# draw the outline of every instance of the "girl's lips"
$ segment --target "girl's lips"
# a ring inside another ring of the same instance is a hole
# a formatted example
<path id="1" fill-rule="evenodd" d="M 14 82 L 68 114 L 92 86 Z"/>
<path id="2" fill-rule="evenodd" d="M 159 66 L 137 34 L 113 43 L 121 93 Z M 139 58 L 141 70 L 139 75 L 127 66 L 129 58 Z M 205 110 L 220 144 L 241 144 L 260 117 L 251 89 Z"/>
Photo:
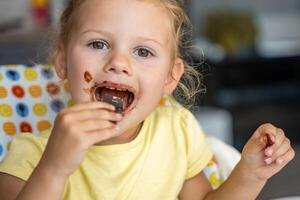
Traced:
<path id="1" fill-rule="evenodd" d="M 97 88 L 102 87 L 113 88 L 117 90 L 127 90 L 133 94 L 133 100 L 130 104 L 126 109 L 122 111 L 123 116 L 124 115 L 131 111 L 135 106 L 137 101 L 137 93 L 135 88 L 131 86 L 124 84 L 120 83 L 116 83 L 105 81 L 104 82 L 98 83 L 96 82 L 93 87 L 90 88 L 90 91 L 91 101 L 98 101 L 98 99 L 96 97 L 96 92 Z"/>

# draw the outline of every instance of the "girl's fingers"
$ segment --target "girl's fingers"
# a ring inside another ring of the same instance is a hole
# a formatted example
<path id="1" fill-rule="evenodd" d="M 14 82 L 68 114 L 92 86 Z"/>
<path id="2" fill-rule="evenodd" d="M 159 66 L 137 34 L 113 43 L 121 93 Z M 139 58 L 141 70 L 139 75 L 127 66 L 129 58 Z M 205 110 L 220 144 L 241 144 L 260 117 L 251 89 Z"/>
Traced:
<path id="1" fill-rule="evenodd" d="M 277 130 L 277 128 L 273 125 L 269 123 L 265 124 L 264 124 L 259 127 L 255 132 L 253 136 L 254 137 L 258 139 L 262 137 L 263 136 L 268 133 L 269 134 L 275 134 Z"/>
<path id="2" fill-rule="evenodd" d="M 291 148 L 289 139 L 287 137 L 278 148 L 277 146 L 277 149 L 274 149 L 274 152 L 272 156 L 273 160 L 277 160 L 275 159 L 281 156 L 286 153 L 289 149 L 290 148 Z"/>
<path id="3" fill-rule="evenodd" d="M 282 144 L 286 138 L 284 133 L 282 129 L 277 128 L 276 131 L 277 132 L 273 134 L 267 133 L 271 136 L 269 136 L 270 140 L 272 137 L 272 141 L 273 145 L 272 143 L 269 147 L 268 144 L 268 142 L 265 142 L 265 148 L 264 152 L 266 156 L 270 156 L 269 157 L 273 155 L 276 150 L 277 152 L 277 150 Z"/>
<path id="4" fill-rule="evenodd" d="M 75 112 L 73 114 L 76 119 L 81 121 L 91 119 L 105 120 L 114 121 L 116 122 L 121 120 L 122 119 L 122 115 L 114 112 L 102 109 L 98 109 L 99 108 L 95 109 L 83 110 Z"/>
<path id="5" fill-rule="evenodd" d="M 286 138 L 278 148 L 273 150 L 271 147 L 268 147 L 265 151 L 266 156 L 264 160 L 266 164 L 270 164 L 276 161 L 276 159 L 282 156 L 283 155 L 291 148 L 289 140 Z"/>
<path id="6" fill-rule="evenodd" d="M 294 150 L 291 148 L 289 148 L 287 152 L 281 156 L 277 158 L 275 162 L 277 163 L 275 164 L 285 164 L 292 160 L 294 158 L 295 154 Z"/>
<path id="7" fill-rule="evenodd" d="M 274 148 L 278 148 L 284 141 L 286 137 L 283 130 L 279 128 L 277 128 L 276 135 L 275 134 L 275 139 Z"/>
<path id="8" fill-rule="evenodd" d="M 66 109 L 69 109 L 71 111 L 78 111 L 90 109 L 105 109 L 113 111 L 115 110 L 115 107 L 114 106 L 104 102 L 100 102 L 97 101 L 93 102 L 87 102 L 73 105 L 72 107 Z"/>
<path id="9" fill-rule="evenodd" d="M 266 138 L 266 134 L 273 135 L 277 134 L 276 133 L 276 127 L 271 124 L 267 123 L 269 124 L 264 124 L 257 128 L 253 135 L 249 141 L 249 148 L 252 153 L 258 153 L 265 149 L 267 144 L 266 141 L 265 136 Z"/>

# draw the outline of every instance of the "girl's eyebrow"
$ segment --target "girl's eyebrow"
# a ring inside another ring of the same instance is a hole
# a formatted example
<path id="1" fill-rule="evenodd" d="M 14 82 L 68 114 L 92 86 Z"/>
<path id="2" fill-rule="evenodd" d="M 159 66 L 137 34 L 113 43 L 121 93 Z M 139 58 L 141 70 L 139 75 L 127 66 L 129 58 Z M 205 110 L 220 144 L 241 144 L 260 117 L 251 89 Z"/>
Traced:
<path id="1" fill-rule="evenodd" d="M 162 47 L 163 47 L 163 44 L 158 41 L 154 39 L 145 37 L 139 37 L 141 36 L 137 37 L 137 39 L 145 42 L 150 41 L 148 42 L 153 42 L 157 44 Z"/>
<path id="2" fill-rule="evenodd" d="M 112 37 L 113 35 L 113 34 L 107 31 L 98 29 L 88 29 L 90 30 L 86 30 L 80 33 L 80 35 L 83 35 L 89 33 L 96 33 L 107 36 Z M 163 47 L 163 44 L 160 42 L 154 39 L 146 37 L 140 36 L 136 36 L 136 38 L 137 40 L 147 42 L 147 41 L 156 43 L 157 44 L 162 47 Z"/>

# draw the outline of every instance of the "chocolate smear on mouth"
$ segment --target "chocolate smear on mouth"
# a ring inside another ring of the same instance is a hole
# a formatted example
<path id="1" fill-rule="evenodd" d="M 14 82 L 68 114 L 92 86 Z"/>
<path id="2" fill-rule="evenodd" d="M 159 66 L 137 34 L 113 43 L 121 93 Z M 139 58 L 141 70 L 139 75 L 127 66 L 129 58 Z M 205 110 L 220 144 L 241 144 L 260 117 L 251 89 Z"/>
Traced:
<path id="1" fill-rule="evenodd" d="M 129 86 L 115 83 L 110 83 L 105 81 L 101 83 L 95 83 L 94 86 L 89 89 L 84 89 L 84 92 L 89 93 L 90 97 L 91 97 L 91 101 L 99 101 L 108 103 L 112 105 L 116 108 L 114 112 L 120 113 L 123 115 L 129 112 L 132 108 L 131 106 L 134 101 L 135 97 L 135 93 L 133 88 L 132 90 Z"/>

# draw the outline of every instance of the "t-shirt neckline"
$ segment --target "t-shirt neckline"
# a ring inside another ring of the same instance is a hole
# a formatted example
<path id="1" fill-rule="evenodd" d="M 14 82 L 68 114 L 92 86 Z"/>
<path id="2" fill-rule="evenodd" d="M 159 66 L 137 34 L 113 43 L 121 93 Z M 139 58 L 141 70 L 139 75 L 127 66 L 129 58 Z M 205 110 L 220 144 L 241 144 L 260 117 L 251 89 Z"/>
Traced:
<path id="1" fill-rule="evenodd" d="M 141 127 L 139 132 L 135 138 L 131 141 L 126 143 L 119 144 L 105 145 L 94 145 L 90 147 L 90 150 L 94 152 L 101 153 L 115 153 L 125 151 L 135 147 L 145 138 L 145 135 L 149 126 L 150 126 L 151 120 L 151 114 L 144 120 L 145 121 L 140 123 L 142 123 L 142 127 Z"/>

